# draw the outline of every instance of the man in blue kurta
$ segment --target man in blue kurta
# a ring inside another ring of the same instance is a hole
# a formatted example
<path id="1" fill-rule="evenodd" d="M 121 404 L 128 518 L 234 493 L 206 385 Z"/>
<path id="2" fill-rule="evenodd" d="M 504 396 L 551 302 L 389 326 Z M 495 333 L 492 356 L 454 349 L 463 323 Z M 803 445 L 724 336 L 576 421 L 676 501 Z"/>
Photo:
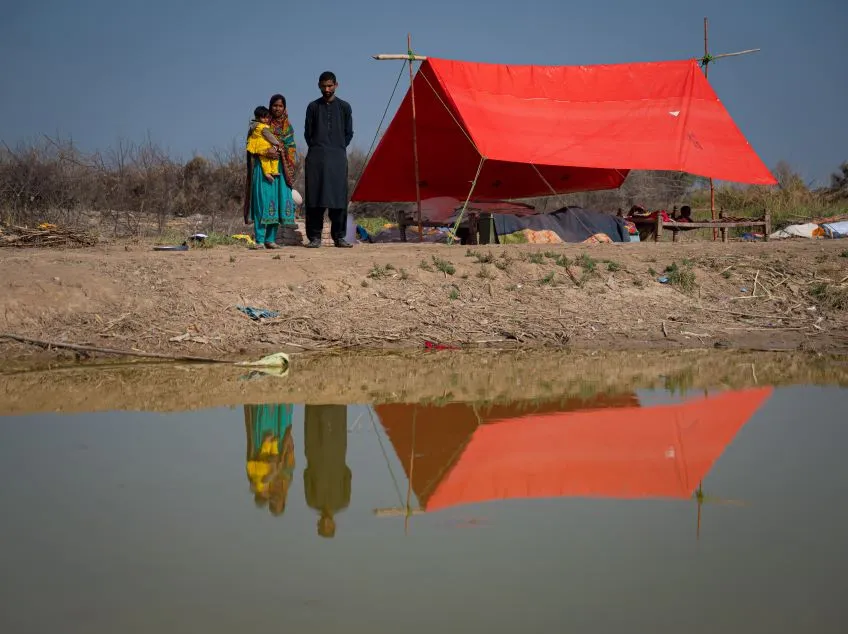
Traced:
<path id="1" fill-rule="evenodd" d="M 352 110 L 349 103 L 335 96 L 337 81 L 334 73 L 327 71 L 319 76 L 319 88 L 323 96 L 307 105 L 304 135 L 308 148 L 305 164 L 305 179 L 306 233 L 310 248 L 320 248 L 324 217 L 324 209 L 328 211 L 331 227 L 331 236 L 336 247 L 346 248 L 353 246 L 345 241 L 348 199 L 348 174 L 347 149 L 353 137 Z"/>

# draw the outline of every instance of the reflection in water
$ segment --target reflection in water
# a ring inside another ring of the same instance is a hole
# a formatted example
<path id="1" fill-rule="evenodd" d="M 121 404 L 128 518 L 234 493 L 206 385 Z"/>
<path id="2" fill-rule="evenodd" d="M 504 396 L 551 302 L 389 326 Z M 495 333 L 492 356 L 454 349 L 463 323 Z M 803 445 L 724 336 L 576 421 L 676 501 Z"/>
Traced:
<path id="1" fill-rule="evenodd" d="M 796 387 L 671 396 L 666 390 L 567 400 L 553 396 L 497 405 L 452 402 L 444 407 L 416 403 L 341 408 L 275 404 L 286 396 L 241 397 L 257 405 L 244 406 L 245 430 L 229 408 L 177 413 L 120 412 L 90 416 L 40 415 L 0 420 L 0 543 L 14 546 L 0 549 L 0 632 L 82 634 L 125 632 L 232 634 L 249 622 L 257 630 L 293 629 L 318 632 L 351 629 L 382 631 L 403 622 L 404 634 L 549 632 L 571 628 L 583 632 L 787 633 L 845 631 L 846 505 L 847 390 Z M 744 500 L 746 509 L 709 505 L 712 492 Z M 248 488 L 233 455 L 246 436 Z M 706 516 L 699 543 L 696 539 L 696 503 L 703 499 Z M 408 539 L 401 528 L 408 506 L 416 507 Z M 395 520 L 368 512 L 395 505 Z M 59 468 L 45 466 L 44 456 L 62 456 Z M 352 499 L 351 471 L 357 471 L 357 497 Z M 267 514 L 286 507 L 285 520 Z M 264 508 L 253 513 L 254 495 Z"/>
<path id="2" fill-rule="evenodd" d="M 257 507 L 267 506 L 272 515 L 280 515 L 284 512 L 289 488 L 292 480 L 295 466 L 294 447 L 291 428 L 293 404 L 261 404 L 259 405 L 244 405 L 244 413 L 247 443 L 246 472 Z"/>
<path id="3" fill-rule="evenodd" d="M 574 497 L 631 499 L 660 498 L 697 499 L 700 520 L 700 504 L 706 499 L 699 485 L 738 431 L 771 395 L 771 387 L 691 399 L 680 403 L 641 408 L 635 396 L 605 397 L 567 403 L 479 408 L 462 403 L 441 407 L 412 404 L 377 405 L 374 409 L 379 416 L 420 505 L 419 512 L 437 511 L 462 505 L 517 498 Z M 404 509 L 378 509 L 378 515 L 395 515 Z"/>
<path id="4" fill-rule="evenodd" d="M 694 499 L 698 504 L 697 531 L 699 535 L 702 503 L 739 503 L 703 494 L 702 481 L 742 427 L 771 395 L 772 387 L 707 395 L 671 404 L 643 407 L 633 392 L 546 401 L 528 401 L 499 405 L 452 403 L 446 405 L 388 404 L 373 406 L 405 472 L 409 490 L 397 507 L 376 509 L 379 516 L 410 515 L 499 500 L 572 497 L 632 499 L 663 498 Z M 330 539 L 336 535 L 336 515 L 350 505 L 352 474 L 347 464 L 347 405 L 304 405 L 304 439 L 306 463 L 303 473 L 305 503 L 318 513 L 317 535 Z M 291 404 L 244 405 L 247 436 L 247 475 L 257 504 L 278 515 L 284 512 L 295 465 Z M 414 492 L 418 508 L 410 502 Z"/>
<path id="5" fill-rule="evenodd" d="M 352 473 L 346 462 L 347 440 L 347 407 L 343 405 L 306 405 L 304 409 L 304 433 L 305 451 L 307 463 L 304 472 L 304 492 L 307 505 L 320 513 L 317 525 L 318 534 L 323 537 L 332 538 L 336 532 L 335 514 L 348 507 L 350 502 Z"/>

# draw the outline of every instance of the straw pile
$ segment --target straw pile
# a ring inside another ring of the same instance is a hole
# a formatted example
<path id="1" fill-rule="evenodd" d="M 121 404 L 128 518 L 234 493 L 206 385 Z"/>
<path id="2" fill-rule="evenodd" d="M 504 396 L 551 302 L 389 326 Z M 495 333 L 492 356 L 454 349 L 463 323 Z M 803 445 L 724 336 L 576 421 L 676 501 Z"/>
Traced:
<path id="1" fill-rule="evenodd" d="M 47 223 L 43 223 L 36 228 L 0 225 L 0 247 L 29 247 L 34 248 L 57 247 L 83 247 L 94 246 L 98 241 L 97 237 L 87 232 L 67 228 L 63 228 Z"/>

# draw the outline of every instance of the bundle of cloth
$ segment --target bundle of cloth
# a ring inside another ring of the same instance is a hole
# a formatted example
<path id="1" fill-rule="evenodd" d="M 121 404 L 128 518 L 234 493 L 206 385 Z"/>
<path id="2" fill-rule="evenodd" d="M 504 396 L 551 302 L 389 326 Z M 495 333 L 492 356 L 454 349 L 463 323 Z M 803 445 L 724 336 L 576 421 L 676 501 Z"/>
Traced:
<path id="1" fill-rule="evenodd" d="M 598 211 L 590 210 L 575 206 L 568 206 L 546 214 L 538 214 L 520 217 L 508 214 L 493 214 L 496 233 L 500 242 L 505 243 L 515 242 L 538 243 L 564 243 L 630 242 L 631 228 L 635 231 L 636 227 L 622 218 Z"/>
<path id="2" fill-rule="evenodd" d="M 774 232 L 770 235 L 770 239 L 782 239 L 794 237 L 801 237 L 810 239 L 823 238 L 835 239 L 842 238 L 848 238 L 848 217 L 844 216 L 817 219 L 811 222 L 786 226 Z"/>

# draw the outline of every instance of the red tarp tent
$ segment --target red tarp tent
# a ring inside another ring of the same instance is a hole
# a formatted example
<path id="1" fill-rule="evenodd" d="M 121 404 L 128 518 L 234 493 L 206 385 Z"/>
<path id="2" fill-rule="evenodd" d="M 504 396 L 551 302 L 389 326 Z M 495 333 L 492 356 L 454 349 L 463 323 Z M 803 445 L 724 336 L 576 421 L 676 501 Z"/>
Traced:
<path id="1" fill-rule="evenodd" d="M 483 166 L 474 190 L 474 199 L 508 199 L 619 187 L 630 169 L 678 171 L 722 180 L 763 185 L 776 184 L 776 180 L 745 139 L 705 78 L 696 60 L 589 66 L 525 66 L 476 63 L 427 58 L 414 77 L 421 198 L 450 195 L 465 200 L 484 156 Z M 365 169 L 351 199 L 355 202 L 415 202 L 411 105 L 409 90 Z"/>
<path id="2" fill-rule="evenodd" d="M 735 435 L 771 394 L 772 388 L 761 388 L 692 399 L 682 403 L 644 408 L 631 406 L 584 411 L 534 414 L 485 422 L 471 412 L 464 424 L 449 421 L 457 415 L 440 417 L 434 409 L 411 405 L 387 405 L 374 407 L 409 477 L 410 455 L 414 440 L 415 458 L 412 487 L 421 506 L 428 511 L 500 499 L 575 496 L 625 498 L 689 498 Z M 414 439 L 411 432 L 413 411 L 416 419 Z"/>

